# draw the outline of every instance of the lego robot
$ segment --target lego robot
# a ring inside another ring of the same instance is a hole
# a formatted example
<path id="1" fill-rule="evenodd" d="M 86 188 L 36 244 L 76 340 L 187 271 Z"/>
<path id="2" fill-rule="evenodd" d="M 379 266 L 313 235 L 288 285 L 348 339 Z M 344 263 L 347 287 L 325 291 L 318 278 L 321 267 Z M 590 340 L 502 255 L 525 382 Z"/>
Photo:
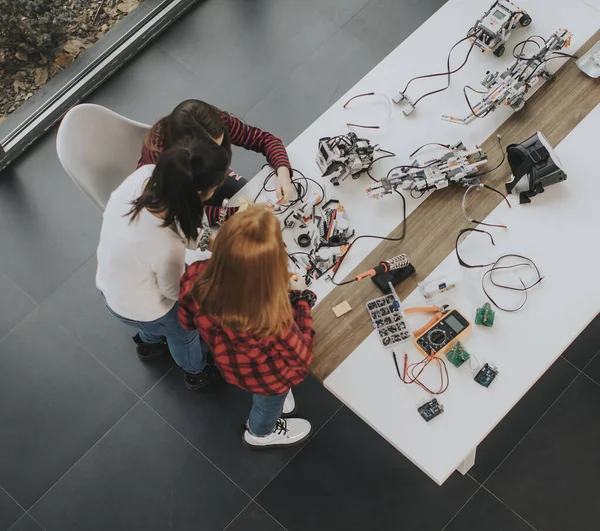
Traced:
<path id="1" fill-rule="evenodd" d="M 307 250 L 294 256 L 293 252 L 290 257 L 295 265 L 306 270 L 305 278 L 308 284 L 313 279 L 317 279 L 335 266 L 339 259 L 346 251 L 351 239 L 355 233 L 350 227 L 348 216 L 345 209 L 338 200 L 332 199 L 321 206 L 314 201 L 304 203 L 284 220 L 284 230 L 299 226 L 303 231 L 298 234 L 295 240 L 298 246 Z"/>
<path id="2" fill-rule="evenodd" d="M 547 71 L 547 61 L 556 56 L 554 54 L 569 46 L 572 35 L 569 31 L 560 29 L 552 34 L 537 53 L 530 57 L 518 57 L 506 71 L 493 73 L 488 72 L 481 84 L 489 90 L 476 105 L 469 104 L 471 111 L 469 115 L 463 118 L 446 115 L 442 116 L 442 120 L 460 124 L 467 125 L 477 118 L 482 118 L 503 104 L 509 106 L 515 111 L 521 110 L 524 106 L 529 89 L 539 83 L 540 80 L 553 80 L 554 76 Z"/>
<path id="3" fill-rule="evenodd" d="M 318 166 L 322 173 L 322 177 L 328 177 L 334 186 L 339 186 L 340 182 L 350 176 L 354 179 L 358 178 L 362 172 L 370 167 L 374 160 L 374 154 L 375 148 L 368 139 L 359 139 L 355 133 L 351 132 L 347 134 L 334 137 L 326 137 L 319 140 L 318 150 L 316 160 Z"/>
<path id="4" fill-rule="evenodd" d="M 487 155 L 479 148 L 472 150 L 468 150 L 463 143 L 459 142 L 438 158 L 420 164 L 415 160 L 412 165 L 402 167 L 377 183 L 367 189 L 367 196 L 378 199 L 393 192 L 396 188 L 400 187 L 405 190 L 425 192 L 431 190 L 443 189 L 453 184 L 461 184 L 466 186 L 478 183 L 479 167 L 487 163 Z"/>
<path id="5" fill-rule="evenodd" d="M 490 51 L 498 57 L 502 56 L 505 51 L 505 43 L 509 40 L 512 30 L 519 25 L 525 27 L 531 24 L 532 18 L 523 10 L 510 1 L 506 0 L 497 0 L 483 16 L 477 20 L 474 26 L 469 30 L 468 34 L 471 38 L 470 40 L 483 52 Z"/>

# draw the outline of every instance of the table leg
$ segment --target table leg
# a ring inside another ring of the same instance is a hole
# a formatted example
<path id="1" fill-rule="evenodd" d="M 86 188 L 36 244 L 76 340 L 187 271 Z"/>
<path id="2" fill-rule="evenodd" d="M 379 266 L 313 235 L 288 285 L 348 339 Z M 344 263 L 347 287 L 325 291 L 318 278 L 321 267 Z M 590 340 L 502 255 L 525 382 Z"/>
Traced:
<path id="1" fill-rule="evenodd" d="M 461 474 L 466 475 L 470 469 L 471 469 L 475 462 L 476 451 L 476 447 L 465 459 L 459 466 L 457 469 Z"/>

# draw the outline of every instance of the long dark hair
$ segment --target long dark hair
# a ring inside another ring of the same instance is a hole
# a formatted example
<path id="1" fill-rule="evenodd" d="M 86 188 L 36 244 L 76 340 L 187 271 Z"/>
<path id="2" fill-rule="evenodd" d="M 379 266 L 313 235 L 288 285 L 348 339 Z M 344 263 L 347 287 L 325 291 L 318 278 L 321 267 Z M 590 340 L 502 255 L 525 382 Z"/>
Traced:
<path id="1" fill-rule="evenodd" d="M 226 128 L 220 115 L 219 110 L 207 103 L 196 99 L 189 99 L 182 102 L 175 107 L 171 114 L 157 122 L 150 131 L 148 138 L 150 142 L 157 136 L 162 134 L 164 141 L 164 148 L 167 149 L 182 139 L 188 137 L 198 137 L 206 134 L 213 140 L 223 136 L 221 145 L 226 151 L 231 161 L 231 143 L 229 132 Z"/>
<path id="2" fill-rule="evenodd" d="M 225 181 L 229 166 L 229 158 L 225 149 L 206 137 L 185 138 L 163 152 L 141 196 L 132 203 L 132 209 L 128 214 L 133 222 L 143 208 L 152 213 L 164 213 L 163 227 L 175 227 L 177 223 L 181 231 L 189 240 L 196 240 L 198 236 L 198 228 L 201 224 L 204 205 L 199 193 L 221 185 Z"/>

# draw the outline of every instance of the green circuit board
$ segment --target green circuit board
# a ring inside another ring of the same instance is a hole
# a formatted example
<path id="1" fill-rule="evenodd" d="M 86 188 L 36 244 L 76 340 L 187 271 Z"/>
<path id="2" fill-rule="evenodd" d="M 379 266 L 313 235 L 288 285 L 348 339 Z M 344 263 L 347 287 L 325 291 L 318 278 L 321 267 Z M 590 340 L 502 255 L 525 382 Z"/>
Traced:
<path id="1" fill-rule="evenodd" d="M 494 322 L 495 313 L 490 304 L 491 303 L 486 302 L 482 307 L 477 309 L 476 314 L 475 320 L 475 324 L 488 327 L 492 327 Z"/>
<path id="2" fill-rule="evenodd" d="M 460 342 L 457 342 L 452 348 L 446 355 L 449 362 L 457 368 L 461 366 L 465 361 L 469 360 L 470 356 L 468 352 L 464 348 Z"/>

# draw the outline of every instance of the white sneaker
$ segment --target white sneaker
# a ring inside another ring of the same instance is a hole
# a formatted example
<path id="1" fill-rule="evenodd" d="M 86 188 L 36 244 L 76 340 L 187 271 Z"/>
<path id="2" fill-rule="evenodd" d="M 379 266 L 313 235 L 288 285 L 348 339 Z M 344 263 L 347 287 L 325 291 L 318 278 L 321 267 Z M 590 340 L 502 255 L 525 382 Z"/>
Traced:
<path id="1" fill-rule="evenodd" d="M 286 417 L 291 416 L 295 413 L 296 409 L 296 405 L 294 397 L 291 388 L 286 397 L 284 404 L 282 415 Z"/>
<path id="2" fill-rule="evenodd" d="M 245 445 L 255 449 L 266 449 L 276 447 L 291 446 L 299 444 L 309 437 L 311 430 L 311 424 L 307 420 L 294 418 L 292 419 L 279 419 L 276 424 L 275 430 L 269 435 L 260 437 L 252 435 L 247 429 L 243 437 L 243 441 Z"/>

